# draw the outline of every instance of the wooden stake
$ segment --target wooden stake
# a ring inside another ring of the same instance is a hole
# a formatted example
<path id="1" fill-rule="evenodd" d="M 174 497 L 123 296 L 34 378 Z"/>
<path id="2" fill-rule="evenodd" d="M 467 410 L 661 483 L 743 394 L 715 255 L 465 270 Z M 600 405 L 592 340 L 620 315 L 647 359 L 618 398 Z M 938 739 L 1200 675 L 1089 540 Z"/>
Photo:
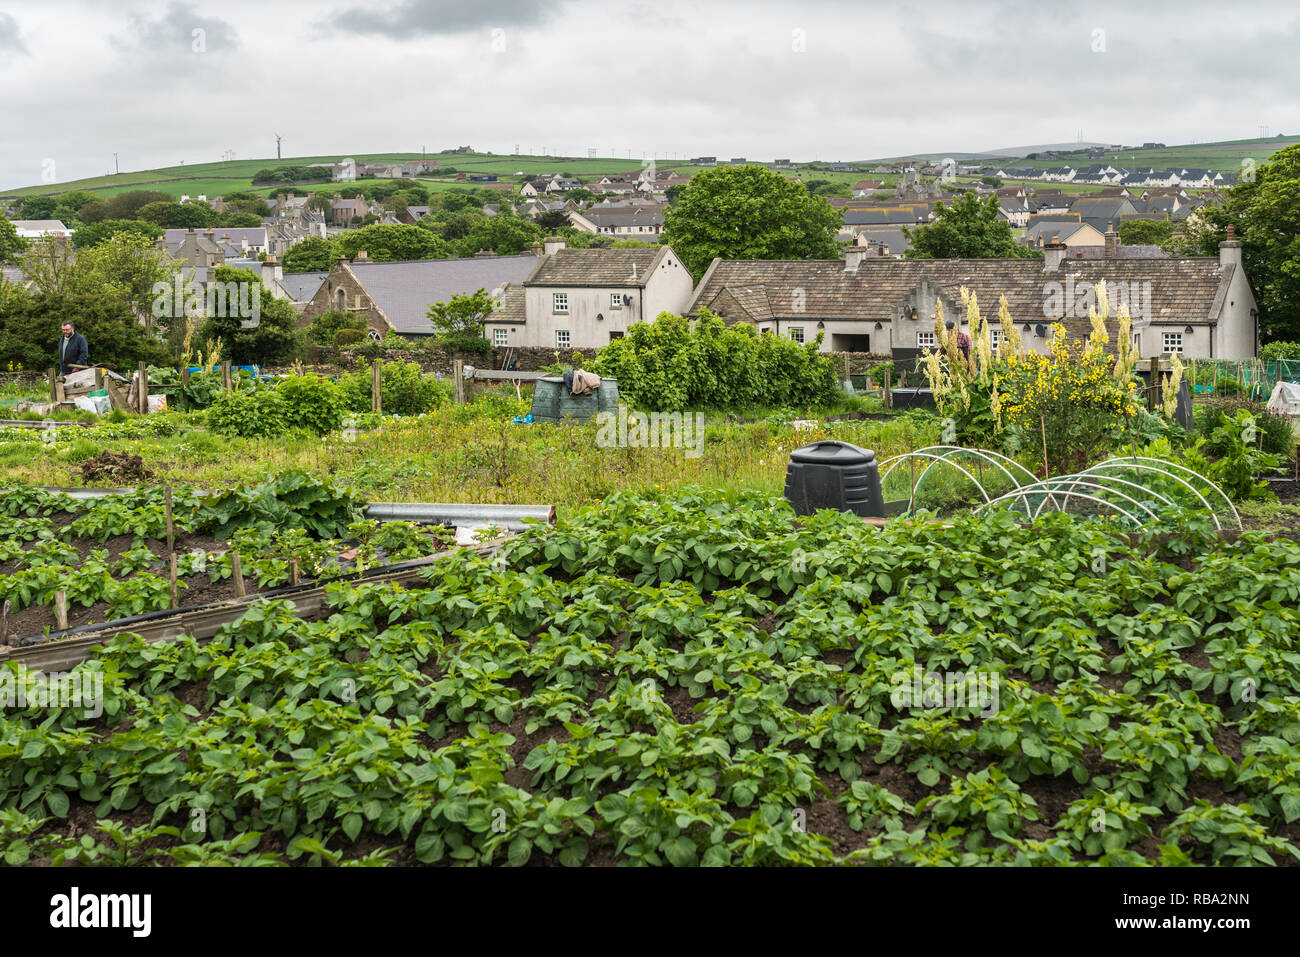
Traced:
<path id="1" fill-rule="evenodd" d="M 883 406 L 887 409 L 892 407 L 892 369 L 885 369 L 884 383 Z"/>
<path id="2" fill-rule="evenodd" d="M 464 362 L 460 359 L 454 359 L 452 365 L 452 373 L 454 380 L 454 388 L 455 402 L 460 405 L 466 401 L 464 373 Z"/>
<path id="3" fill-rule="evenodd" d="M 148 390 L 147 369 L 145 361 L 138 362 L 138 378 L 139 386 L 137 393 L 139 403 L 138 410 L 142 415 L 148 413 Z"/>
<path id="4" fill-rule="evenodd" d="M 1046 480 L 1050 474 L 1048 466 L 1047 447 L 1045 425 L 1045 417 L 1040 415 L 1040 422 L 1042 438 L 1042 443 L 1044 463 L 1044 479 Z"/>
<path id="5" fill-rule="evenodd" d="M 234 583 L 236 596 L 241 598 L 246 596 L 246 586 L 238 553 L 233 548 L 229 553 L 231 558 L 232 576 Z"/>
<path id="6" fill-rule="evenodd" d="M 57 370 L 54 368 L 50 368 L 47 375 L 49 387 L 50 402 L 54 403 L 58 401 L 57 388 L 56 389 L 57 377 Z"/>
<path id="7" fill-rule="evenodd" d="M 94 383 L 96 391 L 104 389 L 104 374 L 102 368 L 96 366 L 94 369 Z"/>
<path id="8" fill-rule="evenodd" d="M 7 621 L 11 608 L 11 601 L 6 599 L 0 607 L 0 645 L 6 645 L 9 643 L 8 634 L 8 625 Z"/>
<path id="9" fill-rule="evenodd" d="M 381 372 L 382 361 L 377 359 L 372 365 L 371 400 L 372 398 L 372 411 L 377 413 L 382 412 L 382 370 Z"/>
<path id="10" fill-rule="evenodd" d="M 165 487 L 165 503 L 166 538 L 168 551 L 173 553 L 174 549 L 174 531 L 172 497 L 172 488 L 169 482 Z"/>
<path id="11" fill-rule="evenodd" d="M 173 610 L 179 607 L 178 598 L 178 567 L 177 556 L 174 551 L 170 553 L 169 573 L 170 595 L 170 606 Z"/>
<path id="12" fill-rule="evenodd" d="M 224 391 L 229 392 L 233 390 L 233 383 L 231 363 L 229 360 L 221 362 L 220 366 Z"/>
<path id="13" fill-rule="evenodd" d="M 299 583 L 299 562 L 295 559 L 291 559 L 289 565 L 290 584 L 296 587 Z"/>
<path id="14" fill-rule="evenodd" d="M 186 393 L 190 380 L 190 371 L 188 365 L 181 367 L 180 380 L 180 389 L 177 397 L 178 401 L 178 407 L 182 409 L 188 408 L 188 402 Z"/>
<path id="15" fill-rule="evenodd" d="M 63 631 L 68 628 L 67 603 L 67 594 L 65 590 L 61 589 L 55 592 L 53 598 L 53 610 L 58 630 Z"/>

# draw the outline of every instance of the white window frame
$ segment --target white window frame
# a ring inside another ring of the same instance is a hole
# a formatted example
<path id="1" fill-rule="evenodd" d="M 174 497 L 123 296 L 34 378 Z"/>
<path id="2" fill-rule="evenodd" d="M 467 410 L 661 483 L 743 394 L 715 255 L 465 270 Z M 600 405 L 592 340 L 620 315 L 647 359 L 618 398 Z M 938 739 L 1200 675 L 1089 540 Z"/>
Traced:
<path id="1" fill-rule="evenodd" d="M 508 346 L 508 329 L 501 327 L 493 329 L 493 344 L 497 347 L 503 347 Z"/>
<path id="2" fill-rule="evenodd" d="M 569 310 L 568 293 L 553 293 L 553 313 L 560 313 L 567 314 Z"/>
<path id="3" fill-rule="evenodd" d="M 571 344 L 571 338 L 569 329 L 556 329 L 556 348 L 570 348 Z"/>
<path id="4" fill-rule="evenodd" d="M 1170 354 L 1183 354 L 1184 350 L 1184 332 L 1162 332 L 1162 347 L 1163 353 Z M 1171 345 L 1177 347 L 1171 349 Z"/>
<path id="5" fill-rule="evenodd" d="M 789 338 L 793 341 L 799 344 L 803 344 L 805 341 L 803 326 L 788 327 Z"/>
<path id="6" fill-rule="evenodd" d="M 993 349 L 997 348 L 999 344 L 1005 337 L 1003 330 L 999 328 L 990 328 L 990 344 Z"/>
<path id="7" fill-rule="evenodd" d="M 917 348 L 937 348 L 937 343 L 936 336 L 934 332 L 917 331 Z"/>
<path id="8" fill-rule="evenodd" d="M 623 305 L 623 293 L 610 293 L 610 309 L 621 309 Z"/>

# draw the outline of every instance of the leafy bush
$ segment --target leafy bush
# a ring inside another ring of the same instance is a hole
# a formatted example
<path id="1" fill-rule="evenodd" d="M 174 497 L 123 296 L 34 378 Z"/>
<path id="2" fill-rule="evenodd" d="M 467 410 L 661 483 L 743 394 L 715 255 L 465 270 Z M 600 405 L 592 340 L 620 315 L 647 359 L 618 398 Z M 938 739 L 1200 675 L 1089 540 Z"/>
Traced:
<path id="1" fill-rule="evenodd" d="M 350 328 L 344 328 L 339 330 L 334 334 L 333 345 L 338 348 L 344 348 L 362 342 L 368 338 L 364 329 Z"/>
<path id="2" fill-rule="evenodd" d="M 677 410 L 700 406 L 727 407 L 760 405 L 768 407 L 792 406 L 801 408 L 826 404 L 836 396 L 837 380 L 833 359 L 818 352 L 822 336 L 804 345 L 767 333 L 760 335 L 747 324 L 724 325 L 721 319 L 704 309 L 692 329 L 688 319 L 664 313 L 654 323 L 635 323 L 624 337 L 601 349 L 593 365 L 594 372 L 618 379 L 620 393 L 647 410 Z"/>
<path id="3" fill-rule="evenodd" d="M 364 317 L 346 310 L 335 309 L 326 311 L 311 322 L 306 331 L 307 340 L 317 345 L 338 345 L 337 334 L 345 330 L 360 332 L 358 339 L 363 338 L 367 327 Z"/>
<path id="4" fill-rule="evenodd" d="M 1221 411 L 1208 440 L 1199 437 L 1184 458 L 1186 465 L 1218 484 L 1230 498 L 1236 501 L 1273 498 L 1264 481 L 1256 481 L 1256 476 L 1263 471 L 1277 468 L 1282 460 L 1279 456 L 1266 452 L 1259 447 L 1260 426 L 1257 417 L 1247 409 L 1239 409 L 1234 417 Z M 1203 452 L 1219 452 L 1220 458 L 1210 460 Z"/>
<path id="5" fill-rule="evenodd" d="M 416 363 L 398 360 L 383 363 L 381 370 L 381 398 L 384 413 L 403 415 L 417 415 L 448 403 L 450 396 L 448 390 L 441 386 L 436 377 L 424 374 Z M 365 412 L 371 410 L 371 394 L 372 372 L 368 368 L 343 377 L 340 384 L 346 407 L 353 412 Z"/>
<path id="6" fill-rule="evenodd" d="M 284 399 L 278 392 L 270 390 L 254 390 L 224 393 L 213 402 L 207 413 L 208 428 L 221 435 L 245 437 L 269 437 L 282 434 L 286 430 L 288 409 Z"/>
<path id="7" fill-rule="evenodd" d="M 1292 341 L 1269 342 L 1260 348 L 1260 358 L 1268 363 L 1280 360 L 1300 360 L 1300 342 Z"/>
<path id="8" fill-rule="evenodd" d="M 301 428 L 319 435 L 338 429 L 345 408 L 341 390 L 337 384 L 324 377 L 313 374 L 288 376 L 277 384 L 276 391 L 285 402 L 285 423 L 288 428 Z"/>
<path id="9" fill-rule="evenodd" d="M 302 529 L 320 538 L 339 538 L 345 535 L 349 525 L 359 519 L 363 500 L 349 487 L 330 482 L 323 482 L 304 472 L 291 470 L 263 483 L 233 488 L 203 500 L 195 514 L 196 530 L 212 532 L 219 540 L 227 539 L 240 529 L 255 528 L 268 534 L 285 528 Z"/>
<path id="10" fill-rule="evenodd" d="M 486 355 L 490 353 L 492 348 L 491 343 L 484 337 L 464 332 L 458 332 L 440 336 L 437 340 L 440 346 L 449 352 L 459 352 Z"/>

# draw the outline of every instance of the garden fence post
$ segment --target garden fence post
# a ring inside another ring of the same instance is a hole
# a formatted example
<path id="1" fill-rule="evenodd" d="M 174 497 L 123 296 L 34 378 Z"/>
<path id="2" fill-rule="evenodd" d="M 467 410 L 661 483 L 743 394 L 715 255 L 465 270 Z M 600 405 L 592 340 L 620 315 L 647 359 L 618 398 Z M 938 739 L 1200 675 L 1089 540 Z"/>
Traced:
<path id="1" fill-rule="evenodd" d="M 382 373 L 381 369 L 382 363 L 382 359 L 376 359 L 372 366 L 371 398 L 372 402 L 372 411 L 378 413 L 382 413 Z"/>
<path id="2" fill-rule="evenodd" d="M 94 386 L 96 391 L 104 389 L 104 377 L 102 368 L 96 366 L 94 369 Z"/>
<path id="3" fill-rule="evenodd" d="M 246 596 L 246 586 L 242 571 L 240 558 L 237 551 L 232 548 L 229 552 L 231 560 L 232 574 L 236 595 L 241 598 Z"/>
<path id="4" fill-rule="evenodd" d="M 137 392 L 138 404 L 138 411 L 142 414 L 147 414 L 148 410 L 148 384 L 146 363 L 143 361 L 138 362 L 138 388 Z"/>
<path id="5" fill-rule="evenodd" d="M 299 583 L 299 564 L 297 559 L 291 559 L 289 565 L 290 584 L 296 587 Z"/>
<path id="6" fill-rule="evenodd" d="M 57 379 L 57 370 L 51 367 L 48 371 L 48 377 L 50 400 L 52 404 L 58 402 L 56 385 Z"/>
<path id="7" fill-rule="evenodd" d="M 222 362 L 220 366 L 221 370 L 223 389 L 226 393 L 233 390 L 233 384 L 231 362 L 227 360 Z"/>
<path id="8" fill-rule="evenodd" d="M 57 627 L 61 631 L 67 630 L 68 626 L 67 605 L 67 594 L 65 589 L 60 589 L 54 592 L 53 599 L 53 609 Z"/>
<path id="9" fill-rule="evenodd" d="M 188 408 L 187 390 L 190 382 L 190 371 L 187 364 L 181 368 L 180 379 L 180 388 L 178 396 L 178 408 Z"/>
<path id="10" fill-rule="evenodd" d="M 11 608 L 11 601 L 7 598 L 0 607 L 0 645 L 5 645 L 9 643 L 8 636 L 8 618 Z"/>
<path id="11" fill-rule="evenodd" d="M 174 552 L 174 530 L 172 496 L 172 488 L 169 482 L 165 487 L 164 497 L 167 547 L 169 552 Z"/>
<path id="12" fill-rule="evenodd" d="M 892 407 L 892 369 L 886 368 L 884 373 L 883 396 L 883 404 L 884 408 L 888 409 Z"/>
<path id="13" fill-rule="evenodd" d="M 176 552 L 170 552 L 169 569 L 170 601 L 170 608 L 175 609 L 179 607 L 178 598 L 178 565 Z"/>
<path id="14" fill-rule="evenodd" d="M 452 365 L 452 372 L 454 380 L 454 388 L 455 402 L 460 405 L 466 401 L 464 376 L 464 362 L 460 359 L 454 359 Z"/>

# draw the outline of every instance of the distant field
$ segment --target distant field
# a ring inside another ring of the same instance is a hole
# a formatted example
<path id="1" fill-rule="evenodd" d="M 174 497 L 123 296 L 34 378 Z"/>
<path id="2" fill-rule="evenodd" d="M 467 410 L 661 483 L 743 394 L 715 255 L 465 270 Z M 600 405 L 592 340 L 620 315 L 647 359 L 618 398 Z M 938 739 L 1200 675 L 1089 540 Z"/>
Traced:
<path id="1" fill-rule="evenodd" d="M 1107 151 L 1101 160 L 1079 157 L 1051 160 L 1008 160 L 1011 164 L 1044 168 L 1066 164 L 1079 165 L 1103 162 L 1125 167 L 1153 167 L 1159 169 L 1174 167 L 1202 168 L 1225 172 L 1237 171 L 1246 157 L 1261 163 L 1274 153 L 1300 141 L 1300 136 L 1283 139 L 1228 141 L 1216 143 L 1173 146 L 1162 149 L 1136 150 L 1113 152 Z"/>

